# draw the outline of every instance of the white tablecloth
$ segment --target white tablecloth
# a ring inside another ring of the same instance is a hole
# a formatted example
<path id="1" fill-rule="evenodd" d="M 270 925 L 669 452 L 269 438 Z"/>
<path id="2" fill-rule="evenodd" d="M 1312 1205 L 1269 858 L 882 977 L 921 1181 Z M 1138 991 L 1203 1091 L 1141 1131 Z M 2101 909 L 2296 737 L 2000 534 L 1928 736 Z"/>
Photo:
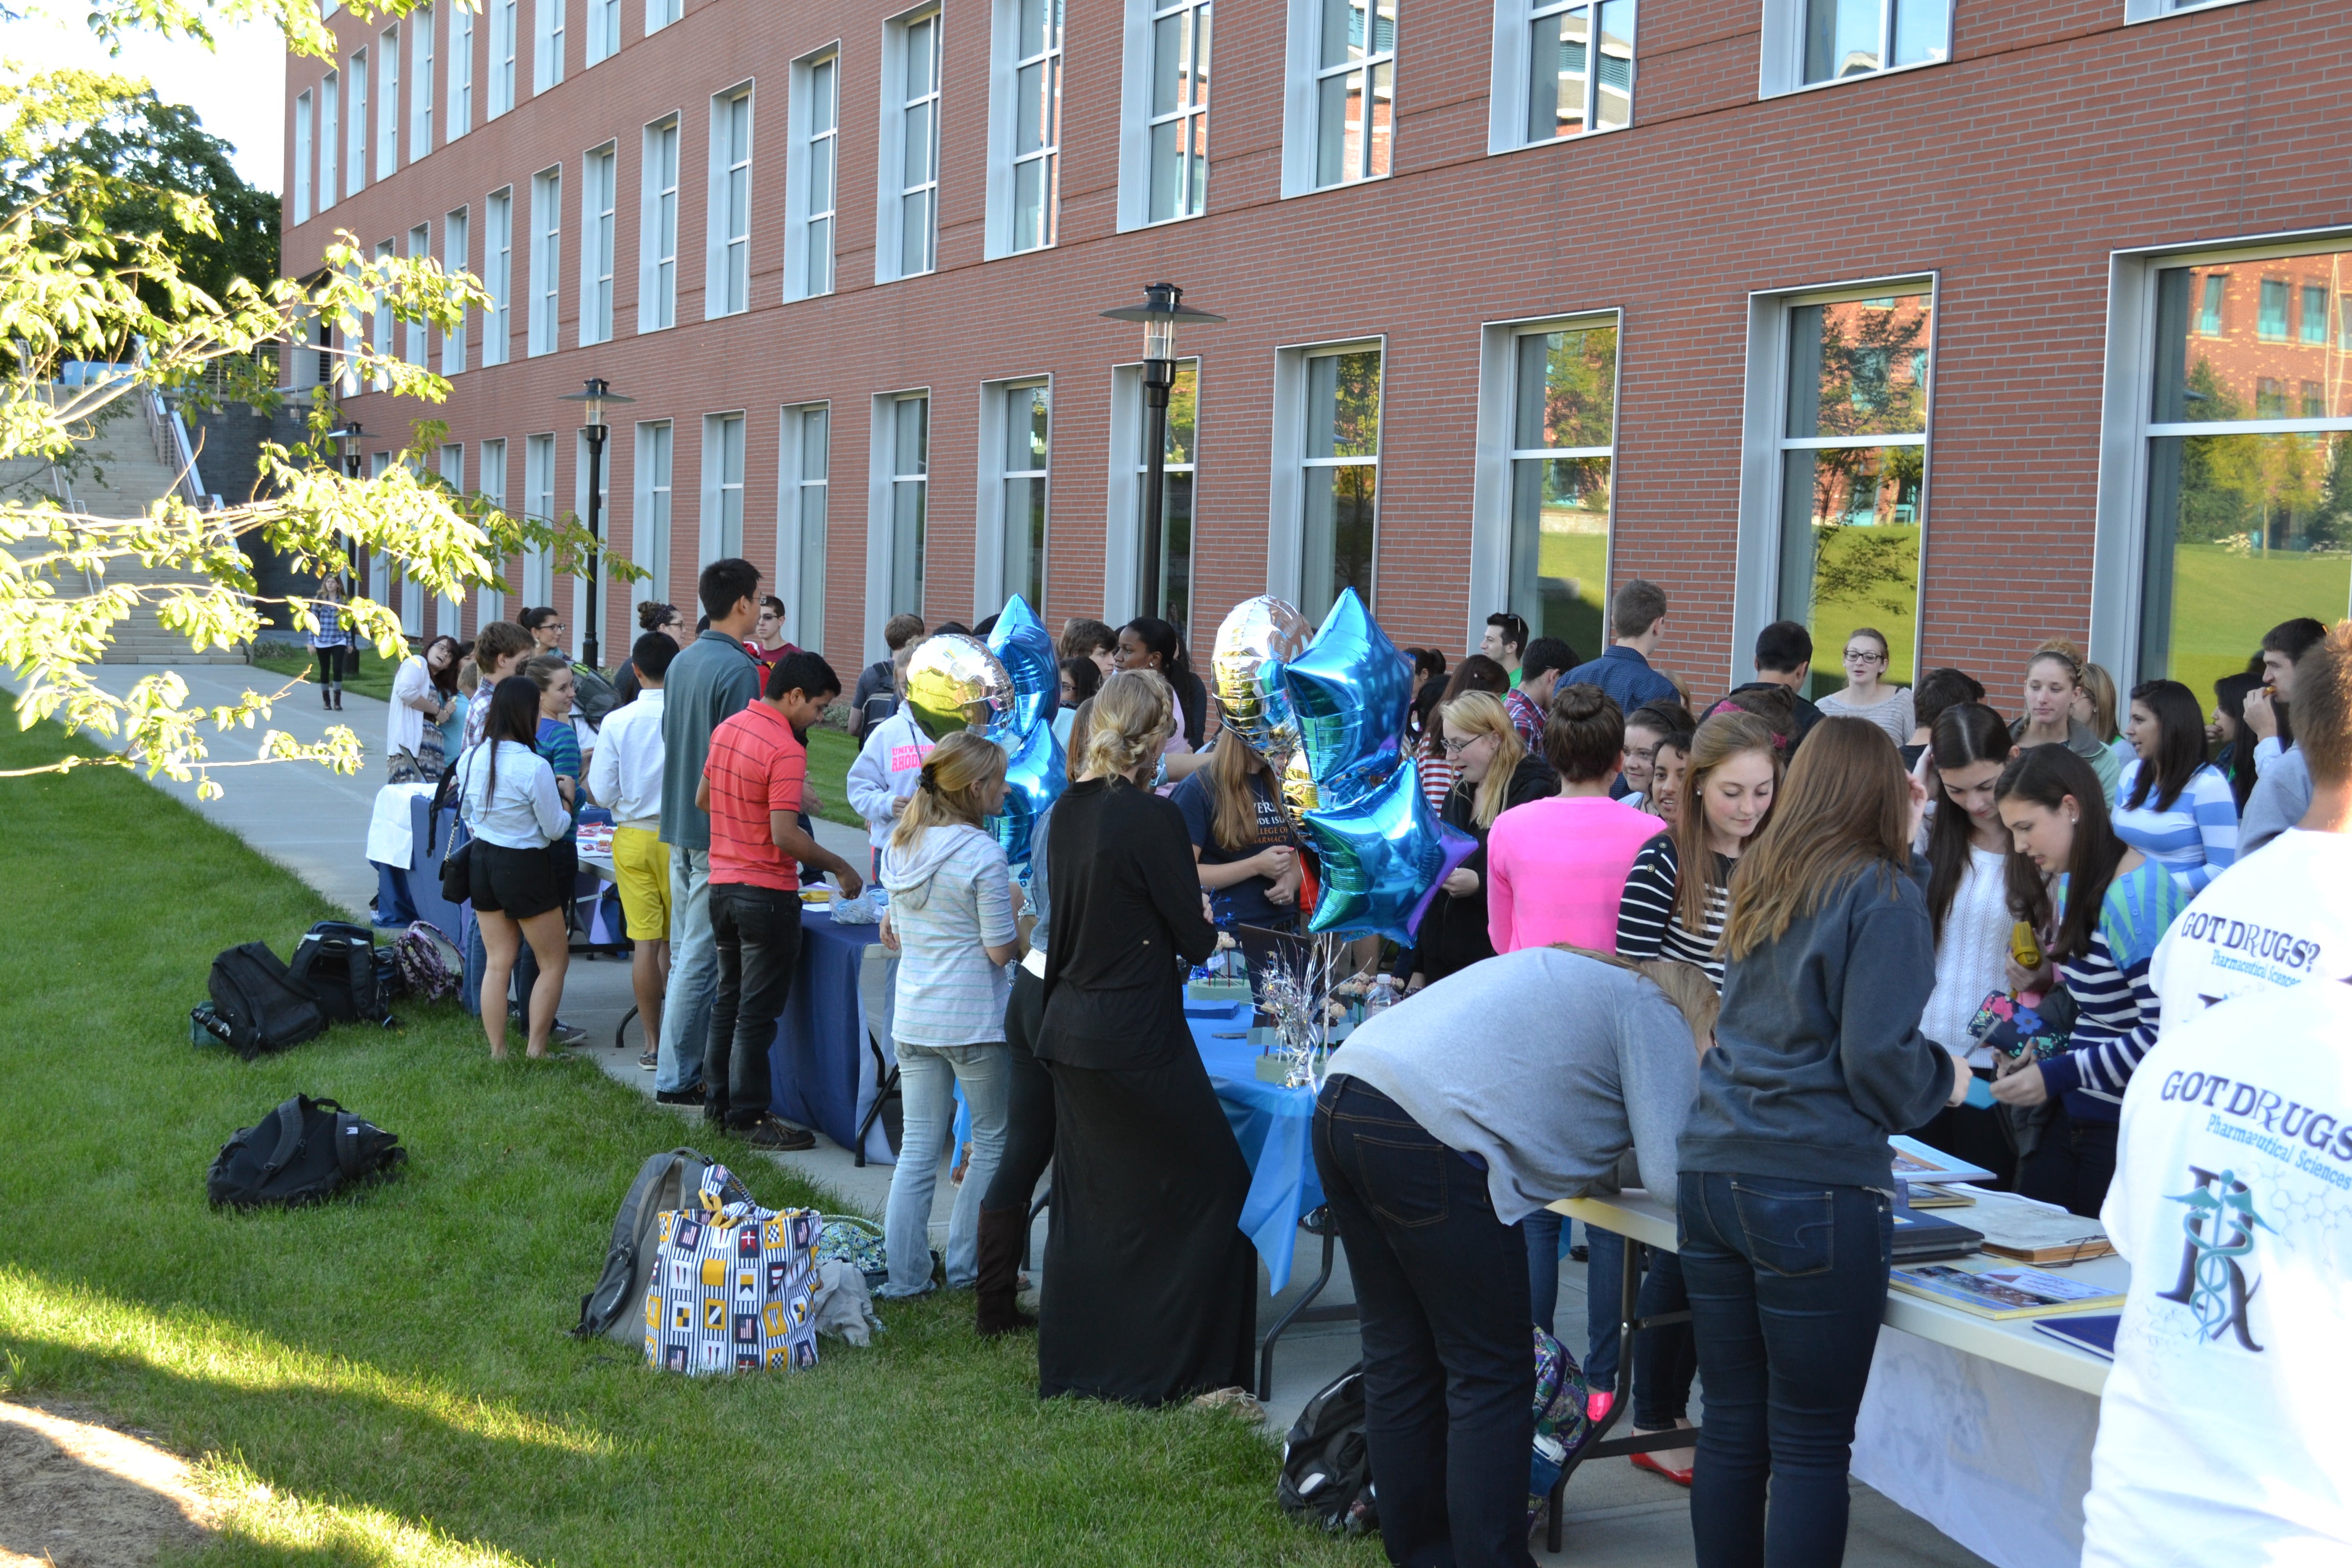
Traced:
<path id="1" fill-rule="evenodd" d="M 414 850 L 413 814 L 412 802 L 419 796 L 430 796 L 436 787 L 433 783 L 389 784 L 380 789 L 373 803 L 366 851 L 369 861 L 404 870 L 410 867 Z"/>

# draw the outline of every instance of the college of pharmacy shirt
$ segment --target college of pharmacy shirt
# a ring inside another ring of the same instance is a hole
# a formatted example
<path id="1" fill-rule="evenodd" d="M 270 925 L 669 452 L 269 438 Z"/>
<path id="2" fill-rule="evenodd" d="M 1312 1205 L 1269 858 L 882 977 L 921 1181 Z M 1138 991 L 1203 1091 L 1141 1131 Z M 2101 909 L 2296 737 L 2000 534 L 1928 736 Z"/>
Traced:
<path id="1" fill-rule="evenodd" d="M 2114 1181 L 2100 1217 L 2133 1272 L 2102 1404 L 2085 1513 L 2084 1568 L 2338 1567 L 2352 1561 L 2352 984 L 2324 981 L 2228 1000 L 2174 1029 L 2142 1061 L 2124 1102 Z"/>
<path id="2" fill-rule="evenodd" d="M 2152 957 L 2148 977 L 2160 1003 L 2159 1039 L 2224 998 L 2298 985 L 2308 980 L 2341 980 L 2352 975 L 2352 835 L 2289 829 L 2230 867 L 2205 887 L 2173 922 Z"/>

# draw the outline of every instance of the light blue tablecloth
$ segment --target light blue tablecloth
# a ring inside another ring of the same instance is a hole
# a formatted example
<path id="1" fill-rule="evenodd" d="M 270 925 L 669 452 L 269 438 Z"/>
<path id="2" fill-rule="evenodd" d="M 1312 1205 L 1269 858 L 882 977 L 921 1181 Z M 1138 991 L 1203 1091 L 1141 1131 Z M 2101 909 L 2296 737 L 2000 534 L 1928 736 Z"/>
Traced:
<path id="1" fill-rule="evenodd" d="M 1310 1144 L 1315 1091 L 1261 1080 L 1255 1075 L 1261 1048 L 1243 1039 L 1216 1039 L 1216 1034 L 1247 1030 L 1252 1014 L 1247 1003 L 1222 1006 L 1190 1002 L 1186 1016 L 1211 1081 L 1253 1173 L 1240 1220 L 1268 1269 L 1271 1290 L 1278 1294 L 1288 1284 L 1299 1220 L 1325 1202 Z"/>

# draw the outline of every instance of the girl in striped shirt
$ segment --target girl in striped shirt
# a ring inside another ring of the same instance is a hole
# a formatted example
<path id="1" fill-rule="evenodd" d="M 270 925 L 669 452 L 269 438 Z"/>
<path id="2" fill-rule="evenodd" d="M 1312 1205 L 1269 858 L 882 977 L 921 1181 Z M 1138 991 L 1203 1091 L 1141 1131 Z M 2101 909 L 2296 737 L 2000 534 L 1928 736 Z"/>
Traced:
<path id="1" fill-rule="evenodd" d="M 2240 810 L 2227 776 L 2205 761 L 2202 716 L 2193 693 L 2182 683 L 2162 679 L 2141 683 L 2133 689 L 2126 734 L 2137 757 L 2121 773 L 2114 826 L 2119 838 L 2147 858 L 2162 865 L 2192 897 L 2235 860 Z"/>
<path id="2" fill-rule="evenodd" d="M 2116 835 L 2092 764 L 2060 743 L 2030 747 L 2006 766 L 1995 789 L 2000 814 L 2013 838 L 2009 884 L 2012 909 L 2041 931 L 2056 928 L 2044 945 L 2078 1010 L 2065 1050 L 2039 1063 L 2010 1063 L 1990 1090 L 2006 1104 L 2031 1107 L 2056 1099 L 2061 1108 L 2026 1162 L 2019 1190 L 2086 1217 L 2098 1215 L 2114 1172 L 2117 1128 L 2123 1098 L 2135 1068 L 2157 1039 L 2160 1008 L 2148 970 L 2156 946 L 2189 901 L 2175 876 Z M 2047 987 L 2047 969 L 2022 978 L 2021 990 Z"/>

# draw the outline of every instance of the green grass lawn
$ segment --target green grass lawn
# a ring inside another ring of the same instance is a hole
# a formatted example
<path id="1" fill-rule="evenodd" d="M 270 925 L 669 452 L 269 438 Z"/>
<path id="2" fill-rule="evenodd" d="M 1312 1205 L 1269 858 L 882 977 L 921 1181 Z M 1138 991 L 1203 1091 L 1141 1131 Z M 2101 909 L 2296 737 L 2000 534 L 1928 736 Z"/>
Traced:
<path id="1" fill-rule="evenodd" d="M 719 1565 L 957 1563 L 1377 1563 L 1376 1542 L 1337 1542 L 1292 1525 L 1271 1504 L 1276 1447 L 1236 1418 L 1183 1408 L 1159 1414 L 1034 1397 L 1034 1340 L 978 1341 L 967 1294 L 887 1309 L 887 1334 L 862 1352 L 827 1341 L 815 1371 L 695 1381 L 648 1371 L 631 1352 L 564 1337 L 601 1260 L 613 1212 L 644 1156 L 700 1133 L 585 1064 L 490 1064 L 478 1028 L 453 1005 L 404 1007 L 399 1034 L 352 1027 L 256 1064 L 187 1045 L 187 1016 L 217 950 L 259 937 L 284 952 L 328 907 L 290 875 L 124 772 L 0 782 L 11 830 L 0 838 L 0 1211 L 16 1216 L 0 1241 L 0 1386 L 10 1398 L 75 1400 L 193 1457 L 228 1510 L 205 1563 L 507 1563 Z M 413 1153 L 405 1177 L 355 1200 L 302 1212 L 230 1216 L 206 1208 L 204 1174 L 221 1141 L 296 1090 L 332 1097 L 401 1134 Z M 56 728 L 0 722 L 0 768 L 35 764 L 68 745 Z M 761 1201 L 779 1206 L 819 1199 L 802 1181 L 746 1152 L 740 1161 Z"/>
<path id="2" fill-rule="evenodd" d="M 813 730 L 808 736 L 808 784 L 824 803 L 821 816 L 829 821 L 863 828 L 866 823 L 848 804 L 845 773 L 858 753 L 858 742 L 845 731 L 823 728 Z"/>
<path id="3" fill-rule="evenodd" d="M 347 674 L 344 685 L 347 691 L 388 701 L 397 663 L 382 660 L 372 645 L 361 648 L 355 674 Z M 308 651 L 268 651 L 286 647 L 282 644 L 265 644 L 252 660 L 257 667 L 288 676 L 308 676 L 315 679 L 317 665 Z"/>
<path id="4" fill-rule="evenodd" d="M 2345 555 L 2286 552 L 2239 554 L 2220 544 L 2180 544 L 2176 551 L 2169 676 L 2184 683 L 2210 708 L 2214 679 L 2243 669 L 2268 629 L 2296 616 L 2309 616 L 2330 624 L 2345 616 L 2352 563 Z"/>

